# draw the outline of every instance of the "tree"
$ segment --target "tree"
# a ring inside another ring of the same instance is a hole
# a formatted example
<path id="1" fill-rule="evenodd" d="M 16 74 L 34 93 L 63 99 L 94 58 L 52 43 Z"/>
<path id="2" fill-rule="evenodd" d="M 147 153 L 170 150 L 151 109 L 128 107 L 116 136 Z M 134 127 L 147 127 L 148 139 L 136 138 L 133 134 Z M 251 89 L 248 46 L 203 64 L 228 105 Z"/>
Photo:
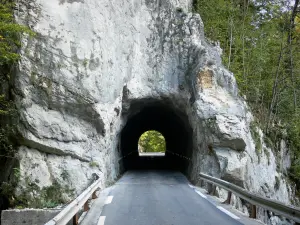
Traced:
<path id="1" fill-rule="evenodd" d="M 12 96 L 10 96 L 10 87 L 9 87 L 11 76 L 12 71 L 15 64 L 19 58 L 18 50 L 21 45 L 20 40 L 20 36 L 25 33 L 33 36 L 34 34 L 30 29 L 24 26 L 20 25 L 15 22 L 13 14 L 15 5 L 14 1 L 4 0 L 0 0 L 0 126 L 0 157 L 4 157 L 2 156 L 8 154 L 12 151 L 12 143 L 9 141 L 12 134 L 12 122 L 11 117 L 14 111 L 12 101 Z"/>
<path id="2" fill-rule="evenodd" d="M 139 151 L 142 152 L 165 152 L 166 150 L 166 145 L 165 140 L 162 134 L 156 131 L 152 130 L 151 130 L 142 134 L 139 140 L 138 147 L 139 145 Z"/>
<path id="3" fill-rule="evenodd" d="M 223 51 L 222 59 L 224 63 L 234 74 L 238 84 L 241 94 L 247 96 L 247 101 L 265 133 L 272 141 L 275 147 L 283 137 L 287 142 L 295 155 L 291 175 L 296 181 L 300 190 L 300 124 L 299 120 L 300 112 L 300 103 L 299 99 L 300 93 L 300 17 L 299 0 L 254 0 L 213 0 L 209 1 L 201 0 L 195 0 L 194 4 L 196 12 L 200 13 L 203 20 L 206 36 L 213 41 L 219 41 Z"/>
<path id="4" fill-rule="evenodd" d="M 11 76 L 15 63 L 18 61 L 19 57 L 18 51 L 21 46 L 20 37 L 23 34 L 35 35 L 28 27 L 17 24 L 14 19 L 14 11 L 15 5 L 13 0 L 0 0 L 0 167 L 0 171 L 10 172 L 14 163 L 16 141 L 14 141 L 15 133 L 15 124 L 13 99 L 11 93 L 10 81 L 12 76 Z M 13 189 L 14 185 L 13 176 L 6 177 L 4 172 L 0 177 L 0 211 L 7 206 L 9 200 L 13 199 Z M 6 204 L 2 205 L 3 199 Z"/>

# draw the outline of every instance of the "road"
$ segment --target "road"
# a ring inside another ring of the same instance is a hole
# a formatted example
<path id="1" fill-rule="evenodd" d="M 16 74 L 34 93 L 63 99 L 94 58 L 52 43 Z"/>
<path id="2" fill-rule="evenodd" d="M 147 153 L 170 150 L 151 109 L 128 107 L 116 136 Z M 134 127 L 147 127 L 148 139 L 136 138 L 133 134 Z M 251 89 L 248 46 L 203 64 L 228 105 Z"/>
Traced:
<path id="1" fill-rule="evenodd" d="M 189 183 L 185 176 L 178 172 L 168 171 L 127 171 L 124 175 L 114 186 L 111 190 L 101 213 L 100 218 L 97 223 L 99 225 L 185 225 L 240 225 L 241 223 L 223 212 L 202 196 L 196 193 L 194 189 L 189 186 Z"/>

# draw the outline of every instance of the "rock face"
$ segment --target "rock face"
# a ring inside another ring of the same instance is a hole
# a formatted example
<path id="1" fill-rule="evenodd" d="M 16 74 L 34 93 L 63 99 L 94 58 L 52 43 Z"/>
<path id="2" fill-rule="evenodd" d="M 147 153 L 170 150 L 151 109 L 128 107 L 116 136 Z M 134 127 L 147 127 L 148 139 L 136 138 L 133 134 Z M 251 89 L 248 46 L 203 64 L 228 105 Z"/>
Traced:
<path id="1" fill-rule="evenodd" d="M 237 184 L 254 192 L 289 203 L 293 195 L 292 189 L 284 179 L 286 170 L 290 165 L 288 151 L 283 142 L 281 146 L 280 160 L 264 143 L 261 131 L 255 127 L 255 132 L 259 134 L 260 149 L 258 150 L 251 131 L 252 115 L 244 100 L 239 97 L 236 82 L 233 75 L 222 66 L 220 55 L 222 50 L 216 45 L 210 44 L 204 39 L 203 24 L 199 15 L 191 13 L 191 0 L 153 0 L 131 1 L 89 0 L 19 0 L 16 15 L 18 21 L 29 26 L 38 34 L 34 38 L 26 37 L 22 40 L 21 58 L 15 78 L 15 92 L 20 118 L 19 128 L 22 138 L 22 145 L 19 149 L 20 167 L 20 177 L 19 194 L 27 190 L 31 183 L 35 183 L 40 189 L 50 187 L 54 182 L 74 190 L 74 194 L 79 194 L 92 180 L 92 173 L 98 173 L 103 182 L 103 186 L 117 178 L 122 171 L 122 156 L 119 146 L 120 133 L 128 118 L 126 113 L 133 102 L 154 100 L 165 102 L 186 115 L 193 131 L 193 145 L 190 155 L 191 161 L 187 173 L 191 180 L 197 181 L 197 174 L 201 171 Z M 65 196 L 66 200 L 71 197 L 66 191 Z"/>

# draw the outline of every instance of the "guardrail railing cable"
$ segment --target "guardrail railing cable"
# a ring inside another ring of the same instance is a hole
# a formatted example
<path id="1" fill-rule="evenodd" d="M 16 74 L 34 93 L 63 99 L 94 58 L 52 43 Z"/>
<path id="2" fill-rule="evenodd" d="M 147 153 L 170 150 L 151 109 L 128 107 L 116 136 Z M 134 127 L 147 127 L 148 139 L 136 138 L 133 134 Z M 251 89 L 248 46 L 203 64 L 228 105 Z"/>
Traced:
<path id="1" fill-rule="evenodd" d="M 300 208 L 298 207 L 287 205 L 275 200 L 271 200 L 271 199 L 259 196 L 244 189 L 238 186 L 217 178 L 201 173 L 200 174 L 200 179 L 220 187 L 228 191 L 227 199 L 224 203 L 230 204 L 230 201 L 232 193 L 248 202 L 252 205 L 251 209 L 250 218 L 256 218 L 256 206 L 258 206 L 265 209 L 275 213 L 276 214 L 282 216 L 286 218 L 295 221 L 298 225 L 300 222 Z"/>
<path id="2" fill-rule="evenodd" d="M 183 155 L 179 154 L 178 153 L 167 150 L 165 151 L 171 154 L 184 159 L 190 161 L 192 161 L 191 158 L 187 157 Z"/>
<path id="3" fill-rule="evenodd" d="M 126 155 L 119 158 L 118 161 L 122 160 L 122 159 L 126 158 L 135 152 L 138 152 L 136 151 L 137 150 L 133 151 L 130 152 Z"/>

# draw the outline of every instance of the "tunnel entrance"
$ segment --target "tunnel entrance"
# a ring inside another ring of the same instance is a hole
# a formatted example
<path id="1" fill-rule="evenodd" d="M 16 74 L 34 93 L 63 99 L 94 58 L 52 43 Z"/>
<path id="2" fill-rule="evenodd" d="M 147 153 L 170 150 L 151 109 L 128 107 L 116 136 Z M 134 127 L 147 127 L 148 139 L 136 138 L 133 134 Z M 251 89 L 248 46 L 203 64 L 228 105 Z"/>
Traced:
<path id="1" fill-rule="evenodd" d="M 160 157 L 165 156 L 166 148 L 166 144 L 164 136 L 159 132 L 154 130 L 150 130 L 145 132 L 140 136 L 138 143 L 138 149 L 139 155 L 140 157 L 153 156 Z"/>
<path id="2" fill-rule="evenodd" d="M 184 172 L 187 170 L 190 162 L 187 158 L 190 158 L 192 153 L 192 130 L 188 121 L 187 115 L 178 109 L 170 104 L 166 104 L 165 102 L 154 102 L 144 101 L 142 102 L 137 102 L 130 105 L 128 111 L 122 113 L 127 122 L 121 133 L 121 142 L 120 146 L 123 158 L 123 163 L 125 170 L 136 169 L 157 169 L 180 170 Z M 149 156 L 147 157 L 140 157 L 139 152 L 139 140 L 143 132 L 154 130 L 162 134 L 165 140 L 165 157 L 159 157 Z"/>

